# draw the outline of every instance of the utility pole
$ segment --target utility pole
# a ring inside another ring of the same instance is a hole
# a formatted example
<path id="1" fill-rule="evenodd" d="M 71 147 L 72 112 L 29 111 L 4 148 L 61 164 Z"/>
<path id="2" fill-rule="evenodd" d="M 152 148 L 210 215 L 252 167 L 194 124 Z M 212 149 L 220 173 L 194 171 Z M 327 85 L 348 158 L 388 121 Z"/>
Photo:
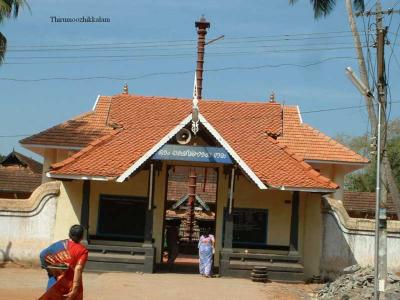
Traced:
<path id="1" fill-rule="evenodd" d="M 377 91 L 378 111 L 378 127 L 376 131 L 377 135 L 376 168 L 377 172 L 376 185 L 375 229 L 375 248 L 374 271 L 374 299 L 385 299 L 385 293 L 387 278 L 387 213 L 386 213 L 388 193 L 388 186 L 381 183 L 386 183 L 387 173 L 384 163 L 388 160 L 386 149 L 387 128 L 386 107 L 386 86 L 384 48 L 385 49 L 387 28 L 383 26 L 383 16 L 387 14 L 400 13 L 400 11 L 391 9 L 383 11 L 380 0 L 376 0 L 376 12 L 369 11 L 365 12 L 357 13 L 356 16 L 367 16 L 376 15 L 376 38 L 377 60 Z"/>
<path id="2" fill-rule="evenodd" d="M 387 29 L 383 27 L 383 16 L 382 12 L 381 1 L 377 0 L 376 5 L 376 15 L 377 37 L 376 45 L 377 49 L 377 88 L 378 96 L 377 98 L 379 107 L 378 112 L 378 126 L 379 136 L 378 140 L 379 146 L 377 152 L 377 179 L 376 198 L 377 196 L 376 207 L 380 209 L 375 212 L 378 216 L 375 216 L 376 224 L 375 224 L 378 228 L 378 237 L 375 238 L 378 243 L 375 248 L 378 254 L 377 261 L 375 263 L 375 299 L 385 299 L 385 291 L 387 279 L 387 218 L 386 214 L 387 200 L 388 195 L 386 186 L 382 184 L 382 178 L 387 176 L 384 175 L 383 156 L 386 155 L 386 133 L 387 129 L 386 112 L 386 87 L 384 51 L 386 39 L 386 33 Z M 376 288 L 378 283 L 378 289 Z"/>

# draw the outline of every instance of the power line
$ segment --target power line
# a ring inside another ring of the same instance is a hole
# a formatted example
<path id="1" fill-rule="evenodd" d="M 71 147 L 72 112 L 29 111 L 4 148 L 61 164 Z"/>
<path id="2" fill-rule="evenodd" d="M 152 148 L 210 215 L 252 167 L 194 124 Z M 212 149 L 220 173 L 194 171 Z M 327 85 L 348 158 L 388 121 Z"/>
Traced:
<path id="1" fill-rule="evenodd" d="M 168 72 L 157 72 L 149 73 L 133 77 L 123 77 L 101 76 L 75 77 L 50 77 L 46 78 L 26 79 L 4 77 L 0 77 L 0 80 L 6 81 L 29 82 L 47 81 L 54 80 L 62 80 L 79 81 L 86 80 L 103 79 L 110 80 L 127 81 L 140 79 L 148 77 L 166 75 L 173 75 L 192 74 L 195 70 L 186 70 L 188 71 Z M 342 56 L 338 56 L 336 57 L 332 57 L 317 61 L 304 64 L 285 63 L 281 64 L 268 64 L 253 66 L 235 66 L 218 68 L 210 69 L 205 69 L 204 72 L 214 72 L 236 70 L 254 70 L 268 68 L 290 67 L 294 67 L 305 68 L 310 67 L 330 61 L 336 60 L 349 59 L 355 59 L 354 57 Z"/>
<path id="2" fill-rule="evenodd" d="M 172 48 L 168 48 L 152 47 L 155 49 L 141 48 L 129 46 L 118 46 L 116 47 L 91 47 L 69 48 L 59 48 L 37 49 L 8 49 L 7 52 L 23 52 L 21 53 L 30 52 L 49 52 L 56 51 L 54 52 L 75 51 L 122 51 L 141 50 L 150 51 L 154 50 L 161 51 L 176 51 L 177 49 L 176 47 Z M 286 47 L 300 47 L 321 46 L 321 43 L 313 44 L 308 43 L 306 44 L 267 44 L 243 46 L 231 46 L 217 45 L 213 48 L 222 49 L 227 49 L 260 48 Z M 330 42 L 329 45 L 351 45 L 351 41 L 347 42 Z M 181 47 L 178 49 L 186 50 L 192 50 L 196 45 L 194 44 L 189 47 Z"/>
<path id="3" fill-rule="evenodd" d="M 172 57 L 189 56 L 193 56 L 196 54 L 191 52 L 190 53 L 156 54 L 149 54 L 127 55 L 91 55 L 69 56 L 19 56 L 7 57 L 13 59 L 68 59 L 93 58 L 142 58 L 147 57 L 151 58 L 156 57 Z M 247 51 L 225 52 L 208 52 L 207 55 L 223 56 L 232 55 L 245 55 L 252 54 L 275 53 L 297 52 L 304 51 L 306 52 L 311 51 L 326 51 L 339 50 L 354 49 L 353 45 L 348 47 L 329 47 L 307 48 L 285 49 L 278 49 L 258 51 Z"/>
<path id="4" fill-rule="evenodd" d="M 367 107 L 367 105 L 359 105 L 355 106 L 349 106 L 343 107 L 331 108 L 316 110 L 307 111 L 301 112 L 301 114 L 316 113 L 323 112 L 343 110 L 355 109 Z M 400 103 L 400 100 L 396 100 L 398 101 L 392 101 L 392 103 Z"/>
<path id="5" fill-rule="evenodd" d="M 9 48 L 20 47 L 36 47 L 40 48 L 47 47 L 62 47 L 69 46 L 73 47 L 90 46 L 130 45 L 147 45 L 156 46 L 168 44 L 175 44 L 192 42 L 194 43 L 198 41 L 195 39 L 183 39 L 181 40 L 154 40 L 123 42 L 95 43 L 88 43 L 70 44 L 66 43 L 62 44 L 56 44 L 51 42 L 51 44 L 22 44 L 10 45 Z M 272 38 L 280 38 L 277 40 L 287 40 L 293 37 L 298 37 L 303 36 L 306 40 L 308 36 L 318 36 L 315 38 L 325 37 L 323 36 L 334 37 L 340 37 L 344 34 L 351 34 L 351 31 L 332 31 L 330 32 L 322 32 L 300 33 L 279 34 L 273 35 L 244 36 L 231 36 L 233 37 L 226 36 L 222 42 L 229 41 L 239 41 L 259 39 Z"/>

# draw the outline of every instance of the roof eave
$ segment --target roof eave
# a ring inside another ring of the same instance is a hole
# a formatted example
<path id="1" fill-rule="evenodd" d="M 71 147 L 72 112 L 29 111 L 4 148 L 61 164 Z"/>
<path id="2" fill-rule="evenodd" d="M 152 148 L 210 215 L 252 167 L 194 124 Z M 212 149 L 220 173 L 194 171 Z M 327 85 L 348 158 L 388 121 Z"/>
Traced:
<path id="1" fill-rule="evenodd" d="M 49 172 L 47 172 L 45 176 L 53 179 L 57 179 L 76 180 L 84 180 L 103 181 L 110 181 L 115 179 L 114 177 L 100 176 L 95 176 L 97 175 L 91 176 L 93 175 L 80 175 L 60 174 L 56 174 Z"/>
<path id="2" fill-rule="evenodd" d="M 317 188 L 299 187 L 293 187 L 281 186 L 277 189 L 284 191 L 294 191 L 305 192 L 322 193 L 326 194 L 327 193 L 333 193 L 337 190 L 336 189 L 328 188 Z"/>
<path id="3" fill-rule="evenodd" d="M 311 163 L 328 164 L 336 164 L 352 166 L 358 166 L 363 167 L 369 164 L 370 162 L 371 161 L 363 162 L 351 162 L 347 161 L 331 160 L 323 160 L 309 159 L 305 159 L 303 160 L 307 163 Z"/>
<path id="4" fill-rule="evenodd" d="M 84 148 L 85 147 L 79 146 L 67 146 L 63 145 L 45 144 L 27 144 L 20 142 L 21 145 L 26 148 L 44 148 L 55 149 L 74 150 L 80 150 Z"/>

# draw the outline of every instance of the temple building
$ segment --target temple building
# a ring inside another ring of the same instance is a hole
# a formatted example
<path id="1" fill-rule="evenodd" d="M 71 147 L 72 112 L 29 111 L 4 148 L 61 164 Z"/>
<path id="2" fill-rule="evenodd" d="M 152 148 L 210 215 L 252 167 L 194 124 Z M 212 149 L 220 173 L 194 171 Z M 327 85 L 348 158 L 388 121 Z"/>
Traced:
<path id="1" fill-rule="evenodd" d="M 272 94 L 268 101 L 235 101 L 202 99 L 202 88 L 205 36 L 210 24 L 202 17 L 196 24 L 198 36 L 198 53 L 193 98 L 189 99 L 131 94 L 126 84 L 121 94 L 98 97 L 91 111 L 22 140 L 22 146 L 44 157 L 43 181 L 61 181 L 56 203 L 55 220 L 51 235 L 54 240 L 66 238 L 70 226 L 78 222 L 85 227 L 85 242 L 89 250 L 88 269 L 104 271 L 116 270 L 154 272 L 162 270 L 167 227 L 176 226 L 174 230 L 179 233 L 180 251 L 194 255 L 199 237 L 203 230 L 210 229 L 216 240 L 214 260 L 214 269 L 222 275 L 248 277 L 255 266 L 267 266 L 269 279 L 300 281 L 320 275 L 324 235 L 323 212 L 323 195 L 330 195 L 336 199 L 343 199 L 344 175 L 367 165 L 368 160 L 303 122 L 299 107 L 280 104 Z"/>
<path id="2" fill-rule="evenodd" d="M 255 265 L 267 265 L 271 279 L 302 280 L 317 275 L 322 251 L 322 196 L 330 194 L 341 200 L 345 174 L 363 167 L 369 161 L 303 122 L 299 107 L 283 105 L 275 101 L 228 101 L 199 99 L 197 114 L 193 114 L 193 99 L 172 98 L 129 94 L 126 89 L 122 94 L 98 97 L 92 111 L 22 140 L 21 145 L 44 157 L 44 179 L 61 181 L 53 236 L 55 240 L 65 238 L 70 224 L 81 223 L 86 229 L 85 237 L 90 253 L 87 268 L 97 270 L 125 270 L 155 272 L 162 263 L 166 224 L 173 219 L 189 222 L 189 229 L 183 228 L 182 236 L 189 235 L 194 244 L 202 227 L 209 226 L 216 237 L 215 269 L 222 275 L 248 276 Z"/>

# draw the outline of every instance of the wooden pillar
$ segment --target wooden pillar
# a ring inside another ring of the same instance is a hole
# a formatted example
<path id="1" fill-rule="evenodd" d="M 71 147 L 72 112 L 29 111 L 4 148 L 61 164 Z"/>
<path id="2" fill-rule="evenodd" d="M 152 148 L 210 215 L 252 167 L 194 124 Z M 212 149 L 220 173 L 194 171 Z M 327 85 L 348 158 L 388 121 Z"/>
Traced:
<path id="1" fill-rule="evenodd" d="M 145 221 L 144 242 L 144 246 L 152 246 L 153 242 L 153 210 L 154 206 L 153 202 L 154 194 L 154 181 L 155 177 L 154 174 L 154 163 L 151 163 L 149 169 L 148 191 L 148 207 L 146 211 Z"/>
<path id="2" fill-rule="evenodd" d="M 294 193 L 293 191 L 292 202 L 291 224 L 290 231 L 290 238 L 289 255 L 298 255 L 298 244 L 299 212 L 299 203 L 300 193 L 296 190 Z"/>
<path id="3" fill-rule="evenodd" d="M 83 240 L 87 242 L 89 238 L 89 212 L 90 206 L 89 208 L 90 196 L 90 180 L 84 180 L 83 183 L 82 195 L 83 195 L 82 201 L 81 214 L 81 224 L 84 228 L 84 235 Z"/>
<path id="4" fill-rule="evenodd" d="M 231 258 L 233 251 L 233 233 L 234 225 L 233 214 L 234 198 L 233 200 L 235 177 L 235 167 L 232 167 L 230 177 L 230 184 L 229 195 L 226 210 L 224 210 L 224 234 L 223 247 L 220 253 L 220 274 L 223 276 L 231 276 L 231 268 L 230 264 Z"/>
<path id="5" fill-rule="evenodd" d="M 230 190 L 229 194 L 227 212 L 224 219 L 225 223 L 224 242 L 224 250 L 232 251 L 233 245 L 232 246 L 233 240 L 233 211 L 234 201 L 233 196 L 234 192 L 235 176 L 235 168 L 233 167 L 231 171 L 230 180 Z"/>

